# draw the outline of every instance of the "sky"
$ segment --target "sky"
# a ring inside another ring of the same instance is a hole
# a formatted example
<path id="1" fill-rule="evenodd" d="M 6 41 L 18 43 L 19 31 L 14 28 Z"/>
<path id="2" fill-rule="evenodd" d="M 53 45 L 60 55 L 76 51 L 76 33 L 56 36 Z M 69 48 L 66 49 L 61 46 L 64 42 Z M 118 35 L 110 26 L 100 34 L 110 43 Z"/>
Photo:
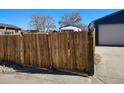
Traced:
<path id="1" fill-rule="evenodd" d="M 92 21 L 94 20 L 102 17 L 117 11 L 120 11 L 117 9 L 0 9 L 0 23 L 12 24 L 17 26 L 21 27 L 21 28 L 26 30 L 29 29 L 29 24 L 31 17 L 32 14 L 38 14 L 47 15 L 53 17 L 54 21 L 55 19 L 55 23 L 57 27 L 58 29 L 59 27 L 59 26 L 58 22 L 64 14 L 64 13 L 73 12 L 79 12 L 82 18 L 82 23 L 87 25 Z"/>

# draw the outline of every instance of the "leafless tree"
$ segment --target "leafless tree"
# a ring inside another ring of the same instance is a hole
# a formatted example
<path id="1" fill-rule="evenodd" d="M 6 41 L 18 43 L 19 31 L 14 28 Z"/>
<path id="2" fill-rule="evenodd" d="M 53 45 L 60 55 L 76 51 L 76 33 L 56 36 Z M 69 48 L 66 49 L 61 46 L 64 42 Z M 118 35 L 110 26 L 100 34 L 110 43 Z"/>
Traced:
<path id="1" fill-rule="evenodd" d="M 52 17 L 43 15 L 35 14 L 34 13 L 31 17 L 31 20 L 29 24 L 30 25 L 30 29 L 41 31 L 41 32 L 46 31 L 54 30 L 56 27 L 54 23 L 54 21 Z"/>
<path id="2" fill-rule="evenodd" d="M 75 26 L 79 26 L 81 23 L 82 17 L 81 19 L 80 13 L 76 12 L 72 12 L 70 13 L 66 13 L 62 16 L 60 21 L 59 22 L 59 23 L 61 27 L 64 26 L 70 25 Z"/>
<path id="3" fill-rule="evenodd" d="M 45 28 L 46 26 L 45 31 L 49 32 L 47 31 L 52 31 L 56 29 L 56 26 L 55 26 L 53 18 L 49 16 L 46 16 L 46 24 Z"/>
<path id="4" fill-rule="evenodd" d="M 76 27 L 78 27 L 83 31 L 87 31 L 88 30 L 88 26 L 84 24 L 78 24 L 80 25 Z"/>

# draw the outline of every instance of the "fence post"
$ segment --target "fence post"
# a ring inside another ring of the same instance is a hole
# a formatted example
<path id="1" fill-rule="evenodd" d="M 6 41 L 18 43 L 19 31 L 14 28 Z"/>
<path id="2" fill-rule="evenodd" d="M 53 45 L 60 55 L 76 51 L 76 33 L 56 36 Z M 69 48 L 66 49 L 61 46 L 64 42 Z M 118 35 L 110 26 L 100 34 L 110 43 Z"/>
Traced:
<path id="1" fill-rule="evenodd" d="M 94 64 L 95 58 L 94 60 L 95 54 L 95 43 L 94 42 L 95 38 L 95 34 L 94 36 L 95 32 L 94 29 L 90 29 L 89 27 L 88 38 L 88 42 L 89 40 L 88 47 L 88 51 L 89 49 L 88 56 L 88 75 L 90 76 L 94 75 Z"/>
<path id="2" fill-rule="evenodd" d="M 49 32 L 47 35 L 48 48 L 49 58 L 50 63 L 49 61 L 50 65 L 49 69 L 53 70 L 53 66 L 52 53 L 52 46 L 51 48 L 52 45 L 51 40 L 52 32 Z"/>

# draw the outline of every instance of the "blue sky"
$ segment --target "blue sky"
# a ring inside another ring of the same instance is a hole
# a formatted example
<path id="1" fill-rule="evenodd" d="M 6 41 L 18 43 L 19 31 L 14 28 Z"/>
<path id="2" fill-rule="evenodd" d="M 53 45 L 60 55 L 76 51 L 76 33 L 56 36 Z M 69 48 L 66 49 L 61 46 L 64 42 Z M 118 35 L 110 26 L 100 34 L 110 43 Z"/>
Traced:
<path id="1" fill-rule="evenodd" d="M 24 29 L 29 29 L 28 23 L 29 25 L 30 18 L 32 14 L 40 14 L 52 16 L 54 18 L 56 26 L 59 27 L 58 22 L 61 18 L 62 15 L 67 12 L 79 12 L 81 15 L 82 19 L 82 23 L 87 25 L 87 24 L 91 22 L 91 21 L 104 16 L 112 13 L 118 11 L 118 9 L 0 9 L 0 23 L 4 23 L 17 25 L 18 26 Z"/>

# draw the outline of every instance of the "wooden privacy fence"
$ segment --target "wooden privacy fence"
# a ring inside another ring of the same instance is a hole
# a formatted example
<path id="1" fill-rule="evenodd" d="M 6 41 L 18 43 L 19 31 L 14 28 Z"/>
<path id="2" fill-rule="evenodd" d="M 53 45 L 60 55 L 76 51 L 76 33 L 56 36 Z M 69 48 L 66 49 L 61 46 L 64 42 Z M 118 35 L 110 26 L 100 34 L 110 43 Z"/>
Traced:
<path id="1" fill-rule="evenodd" d="M 93 64 L 94 60 L 94 55 L 93 50 L 94 50 L 92 42 L 92 36 L 89 36 L 88 32 L 51 32 L 47 34 L 33 34 L 15 35 L 0 35 L 0 60 L 8 61 L 10 62 L 14 62 L 20 64 L 35 66 L 44 68 L 55 69 L 59 69 L 75 71 L 84 72 L 84 71 L 88 73 L 89 75 L 93 75 L 94 73 L 94 68 Z M 90 43 L 91 41 L 91 45 Z"/>

